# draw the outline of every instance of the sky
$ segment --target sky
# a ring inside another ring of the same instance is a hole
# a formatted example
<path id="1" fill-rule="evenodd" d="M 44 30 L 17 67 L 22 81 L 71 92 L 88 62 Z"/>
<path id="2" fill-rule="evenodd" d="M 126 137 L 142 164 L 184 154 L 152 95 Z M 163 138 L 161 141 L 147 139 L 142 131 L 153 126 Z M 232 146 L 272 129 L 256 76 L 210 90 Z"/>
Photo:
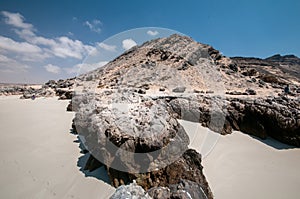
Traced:
<path id="1" fill-rule="evenodd" d="M 265 58 L 275 54 L 293 54 L 300 57 L 300 1 L 296 0 L 227 0 L 213 0 L 209 1 L 197 0 L 178 1 L 156 0 L 149 1 L 137 0 L 112 0 L 108 1 L 100 0 L 11 0 L 0 0 L 0 83 L 43 83 L 50 79 L 56 79 L 71 77 L 103 65 L 132 46 L 141 44 L 145 41 L 175 33 L 181 33 L 191 37 L 198 42 L 208 44 L 219 50 L 226 56 L 241 56 Z"/>

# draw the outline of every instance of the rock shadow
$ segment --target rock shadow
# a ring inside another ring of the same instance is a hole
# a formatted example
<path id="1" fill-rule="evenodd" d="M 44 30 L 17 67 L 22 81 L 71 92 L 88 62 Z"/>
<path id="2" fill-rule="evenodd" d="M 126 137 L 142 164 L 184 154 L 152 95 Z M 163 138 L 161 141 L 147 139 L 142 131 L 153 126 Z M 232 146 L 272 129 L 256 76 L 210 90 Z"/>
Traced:
<path id="1" fill-rule="evenodd" d="M 298 147 L 286 144 L 279 141 L 269 136 L 265 139 L 263 139 L 253 135 L 248 135 L 251 137 L 271 147 L 278 150 L 286 150 L 291 149 L 298 148 Z"/>
<path id="2" fill-rule="evenodd" d="M 84 173 L 85 177 L 92 177 L 102 181 L 107 184 L 111 185 L 111 182 L 107 173 L 105 166 L 102 166 L 92 171 L 85 169 L 86 165 L 87 162 L 90 156 L 90 154 L 85 148 L 81 141 L 80 140 L 78 135 L 77 138 L 77 139 L 72 142 L 77 143 L 79 143 L 79 148 L 81 149 L 80 153 L 83 155 L 78 158 L 77 165 L 82 173 Z"/>

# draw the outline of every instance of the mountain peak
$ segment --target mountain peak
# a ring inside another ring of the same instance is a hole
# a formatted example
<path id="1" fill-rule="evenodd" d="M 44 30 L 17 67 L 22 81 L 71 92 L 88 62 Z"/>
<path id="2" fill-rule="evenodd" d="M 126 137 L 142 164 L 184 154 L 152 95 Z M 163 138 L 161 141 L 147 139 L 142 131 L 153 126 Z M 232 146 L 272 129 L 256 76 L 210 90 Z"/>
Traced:
<path id="1" fill-rule="evenodd" d="M 287 55 L 283 55 L 283 56 L 280 54 L 276 54 L 272 56 L 265 59 L 265 60 L 270 61 L 289 61 L 293 60 L 296 61 L 296 60 L 300 61 L 300 59 L 296 56 L 292 54 Z"/>

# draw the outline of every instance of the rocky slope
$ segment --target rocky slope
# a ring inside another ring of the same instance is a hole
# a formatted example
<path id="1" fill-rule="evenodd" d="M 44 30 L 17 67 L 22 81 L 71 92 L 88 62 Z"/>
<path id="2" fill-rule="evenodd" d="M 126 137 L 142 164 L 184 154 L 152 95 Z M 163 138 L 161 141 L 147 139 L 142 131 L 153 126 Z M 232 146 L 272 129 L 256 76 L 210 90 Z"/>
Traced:
<path id="1" fill-rule="evenodd" d="M 231 133 L 233 129 L 238 130 L 264 138 L 270 136 L 283 142 L 296 146 L 300 146 L 300 120 L 299 83 L 298 70 L 299 58 L 292 56 L 274 56 L 265 60 L 253 58 L 229 58 L 222 55 L 216 50 L 210 46 L 198 43 L 187 37 L 178 35 L 173 35 L 167 38 L 156 39 L 129 50 L 105 66 L 80 76 L 76 80 L 76 94 L 72 99 L 72 103 L 69 107 L 77 112 L 74 121 L 74 126 L 79 134 L 85 146 L 91 155 L 87 164 L 86 169 L 92 170 L 104 164 L 110 177 L 112 184 L 117 187 L 134 181 L 146 191 L 150 190 L 149 195 L 155 198 L 155 194 L 167 194 L 169 198 L 184 198 L 184 196 L 173 197 L 171 189 L 174 184 L 179 184 L 185 180 L 191 181 L 197 189 L 196 194 L 203 195 L 208 198 L 213 198 L 202 170 L 200 154 L 187 148 L 189 141 L 188 136 L 176 119 L 182 119 L 200 123 L 216 132 L 225 135 Z M 286 84 L 290 84 L 290 92 L 283 94 L 283 90 Z M 183 185 L 182 191 L 188 191 Z"/>

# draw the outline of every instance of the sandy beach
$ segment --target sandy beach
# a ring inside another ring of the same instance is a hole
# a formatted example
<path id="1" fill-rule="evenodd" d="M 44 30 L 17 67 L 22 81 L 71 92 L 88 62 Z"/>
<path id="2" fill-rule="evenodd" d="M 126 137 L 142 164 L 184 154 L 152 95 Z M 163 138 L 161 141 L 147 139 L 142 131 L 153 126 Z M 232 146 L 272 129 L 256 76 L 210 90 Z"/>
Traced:
<path id="1" fill-rule="evenodd" d="M 108 198 L 116 190 L 108 184 L 108 177 L 102 167 L 91 173 L 81 171 L 87 156 L 80 153 L 79 143 L 76 136 L 70 133 L 71 123 L 74 113 L 64 111 L 69 101 L 60 101 L 55 98 L 41 98 L 34 100 L 21 100 L 16 96 L 0 97 L 0 117 L 1 121 L 0 130 L 1 135 L 0 144 L 0 198 L 10 199 L 67 198 L 75 198 L 82 199 L 87 197 L 100 199 Z M 280 143 L 272 139 L 262 141 L 240 132 L 225 136 L 220 136 L 203 127 L 198 124 L 184 121 L 179 121 L 185 128 L 191 139 L 190 147 L 196 149 L 203 154 L 204 172 L 216 199 L 233 198 L 299 198 L 299 193 L 298 187 L 300 183 L 300 149 L 291 147 Z"/>
<path id="2" fill-rule="evenodd" d="M 291 198 L 299 198 L 300 170 L 300 149 L 289 146 L 270 138 L 266 140 L 260 140 L 243 133 L 236 131 L 229 135 L 225 136 L 217 136 L 207 128 L 202 127 L 198 124 L 184 121 L 180 121 L 187 131 L 191 140 L 190 147 L 195 149 L 204 154 L 203 160 L 204 172 L 216 199 L 239 199 L 241 198 L 246 199 L 251 198 L 261 199 L 270 198 L 274 199 Z"/>
<path id="3" fill-rule="evenodd" d="M 21 100 L 16 96 L 0 97 L 0 119 L 1 123 L 0 128 L 1 137 L 0 142 L 0 198 L 11 199 L 21 199 L 75 198 L 79 199 L 88 198 L 107 198 L 113 193 L 115 189 L 105 182 L 108 178 L 100 168 L 91 173 L 82 173 L 81 168 L 87 157 L 80 153 L 76 136 L 70 133 L 71 124 L 74 113 L 65 112 L 68 101 L 60 101 L 55 98 L 39 98 L 35 100 Z"/>

